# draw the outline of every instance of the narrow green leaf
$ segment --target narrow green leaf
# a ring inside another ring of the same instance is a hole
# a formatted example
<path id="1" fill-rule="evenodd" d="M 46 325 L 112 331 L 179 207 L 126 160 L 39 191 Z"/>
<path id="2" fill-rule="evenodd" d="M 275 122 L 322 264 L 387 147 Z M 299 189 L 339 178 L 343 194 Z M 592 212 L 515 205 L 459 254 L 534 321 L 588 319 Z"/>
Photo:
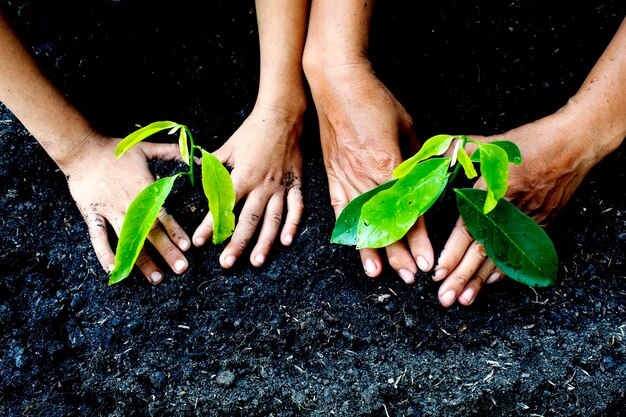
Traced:
<path id="1" fill-rule="evenodd" d="M 459 162 L 462 166 L 468 179 L 476 178 L 477 174 L 472 162 L 464 149 L 465 148 L 460 147 L 458 151 L 457 157 Z"/>
<path id="2" fill-rule="evenodd" d="M 214 244 L 218 244 L 222 242 L 232 235 L 235 227 L 235 216 L 233 212 L 235 201 L 235 193 L 230 175 L 228 171 L 216 157 L 202 148 L 202 181 L 204 192 L 208 200 L 209 209 L 213 217 L 214 224 L 212 240 Z"/>
<path id="3" fill-rule="evenodd" d="M 190 166 L 190 155 L 189 150 L 187 133 L 186 129 L 182 128 L 184 129 L 180 129 L 179 138 L 179 149 L 181 156 L 181 157 L 186 164 Z"/>
<path id="4" fill-rule="evenodd" d="M 508 160 L 510 163 L 521 164 L 522 162 L 522 158 L 521 153 L 518 147 L 515 143 L 508 141 L 492 141 L 491 144 L 501 147 L 507 154 Z M 472 162 L 480 162 L 480 147 L 475 152 L 473 152 L 470 158 Z M 471 142 L 479 143 L 475 141 Z"/>
<path id="5" fill-rule="evenodd" d="M 180 126 L 176 123 L 171 121 L 158 121 L 150 124 L 135 131 L 127 136 L 121 141 L 119 143 L 116 148 L 116 157 L 119 157 L 128 150 L 146 138 L 156 133 L 166 129 L 171 129 Z"/>
<path id="6" fill-rule="evenodd" d="M 392 175 L 396 178 L 401 178 L 408 174 L 418 163 L 431 157 L 440 155 L 446 152 L 455 136 L 442 134 L 441 135 L 437 135 L 430 138 L 423 144 L 419 152 L 412 157 L 406 160 L 396 167 Z"/>
<path id="7" fill-rule="evenodd" d="M 363 205 L 357 229 L 357 248 L 377 248 L 386 246 L 402 238 L 414 224 L 419 216 L 423 214 L 430 208 L 445 189 L 449 177 L 448 166 L 451 158 L 435 158 L 416 164 L 412 170 L 389 189 L 379 192 Z"/>
<path id="8" fill-rule="evenodd" d="M 336 222 L 331 238 L 331 243 L 349 245 L 353 246 L 357 244 L 357 228 L 363 205 L 378 193 L 393 186 L 398 180 L 396 179 L 383 184 L 371 190 L 360 195 L 351 201 L 341 212 Z"/>
<path id="9" fill-rule="evenodd" d="M 544 230 L 532 219 L 506 200 L 500 200 L 494 210 L 486 214 L 481 210 L 488 195 L 484 190 L 476 189 L 455 189 L 459 211 L 467 228 L 476 240 L 484 245 L 486 252 L 490 258 L 507 276 L 526 285 L 543 287 L 555 284 L 558 267 L 558 260 L 556 250 L 552 242 Z"/>
<path id="10" fill-rule="evenodd" d="M 124 279 L 130 274 L 142 248 L 145 240 L 156 219 L 163 204 L 169 194 L 176 179 L 180 174 L 174 176 L 161 178 L 143 189 L 131 203 L 124 218 L 117 246 L 114 267 L 109 278 L 109 284 L 114 284 Z"/>
<path id="11" fill-rule="evenodd" d="M 495 208 L 499 201 L 506 193 L 508 185 L 508 174 L 509 170 L 507 154 L 501 147 L 491 144 L 478 143 L 480 151 L 480 166 L 481 174 L 485 181 L 487 188 L 487 197 L 485 201 L 484 210 L 485 214 L 489 212 Z"/>

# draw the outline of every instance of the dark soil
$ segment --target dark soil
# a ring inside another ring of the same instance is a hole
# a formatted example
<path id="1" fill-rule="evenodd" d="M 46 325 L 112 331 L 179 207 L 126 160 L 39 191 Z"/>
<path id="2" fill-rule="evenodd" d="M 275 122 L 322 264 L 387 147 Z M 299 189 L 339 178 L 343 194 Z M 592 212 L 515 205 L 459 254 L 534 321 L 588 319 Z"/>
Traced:
<path id="1" fill-rule="evenodd" d="M 315 110 L 311 106 L 302 140 L 305 156 L 305 215 L 299 235 L 292 248 L 276 248 L 265 267 L 256 270 L 244 261 L 231 271 L 219 268 L 219 246 L 190 250 L 190 270 L 182 276 L 168 275 L 162 285 L 152 286 L 138 274 L 111 287 L 91 248 L 84 222 L 73 203 L 62 175 L 36 142 L 4 107 L 0 112 L 0 416 L 190 415 L 227 416 L 626 416 L 626 217 L 624 145 L 594 168 L 549 232 L 561 259 L 557 286 L 536 291 L 507 279 L 483 291 L 472 307 L 440 308 L 436 297 L 437 287 L 426 274 L 413 286 L 405 286 L 391 270 L 374 280 L 365 277 L 354 249 L 328 243 L 333 223 L 316 126 Z M 1 1 L 51 79 L 104 133 L 119 136 L 155 120 L 171 119 L 190 126 L 202 146 L 214 151 L 233 132 L 253 107 L 258 79 L 258 45 L 253 1 L 202 2 L 204 11 L 195 2 L 83 1 Z M 419 137 L 448 132 L 487 134 L 501 132 L 556 111 L 576 91 L 626 14 L 624 1 L 512 1 L 476 6 L 467 1 L 445 0 L 437 3 L 379 1 L 373 26 L 371 58 L 377 73 L 414 117 Z M 167 205 L 190 232 L 207 211 L 201 192 L 181 182 Z M 443 200 L 427 219 L 436 249 L 440 250 L 457 216 L 453 200 Z M 172 173 L 179 167 L 166 163 L 154 164 L 156 174 Z"/>

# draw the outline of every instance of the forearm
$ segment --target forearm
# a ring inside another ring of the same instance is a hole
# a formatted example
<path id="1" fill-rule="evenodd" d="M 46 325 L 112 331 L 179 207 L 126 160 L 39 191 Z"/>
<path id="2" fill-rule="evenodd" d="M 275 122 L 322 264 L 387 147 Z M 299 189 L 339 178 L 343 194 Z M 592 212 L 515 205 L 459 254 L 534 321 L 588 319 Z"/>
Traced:
<path id="1" fill-rule="evenodd" d="M 260 81 L 257 105 L 274 107 L 282 109 L 289 113 L 293 112 L 299 117 L 303 115 L 306 105 L 306 100 L 304 88 L 304 78 L 302 68 L 302 56 L 306 31 L 309 0 L 256 0 L 256 9 L 259 33 L 260 55 Z"/>
<path id="2" fill-rule="evenodd" d="M 78 153 L 92 136 L 93 130 L 85 119 L 52 84 L 42 73 L 29 53 L 15 34 L 4 17 L 0 12 L 0 99 L 29 131 L 58 165 L 64 169 L 72 163 Z"/>
<path id="3" fill-rule="evenodd" d="M 310 69 L 317 69 L 321 67 L 361 64 L 367 61 L 367 54 L 369 43 L 369 31 L 374 4 L 374 0 L 344 0 L 340 1 L 328 0 L 312 0 L 311 10 L 307 40 L 305 65 Z"/>
<path id="4" fill-rule="evenodd" d="M 598 142 L 581 144 L 583 146 L 592 148 L 600 160 L 619 146 L 626 135 L 626 19 L 625 19 L 609 44 L 577 92 L 570 100 L 564 109 L 564 113 L 570 117 L 579 126 L 588 126 L 590 132 L 594 133 L 594 137 L 603 138 Z"/>

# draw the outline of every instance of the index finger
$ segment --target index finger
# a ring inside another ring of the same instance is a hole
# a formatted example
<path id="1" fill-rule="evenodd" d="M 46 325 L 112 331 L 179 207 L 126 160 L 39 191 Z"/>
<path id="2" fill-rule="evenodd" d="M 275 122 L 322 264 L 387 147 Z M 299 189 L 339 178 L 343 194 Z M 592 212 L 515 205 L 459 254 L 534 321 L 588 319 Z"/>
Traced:
<path id="1" fill-rule="evenodd" d="M 433 278 L 435 281 L 439 281 L 445 278 L 455 269 L 474 240 L 464 223 L 461 217 L 459 217 L 454 228 L 443 249 L 439 258 L 438 263 L 435 269 L 435 274 Z"/>

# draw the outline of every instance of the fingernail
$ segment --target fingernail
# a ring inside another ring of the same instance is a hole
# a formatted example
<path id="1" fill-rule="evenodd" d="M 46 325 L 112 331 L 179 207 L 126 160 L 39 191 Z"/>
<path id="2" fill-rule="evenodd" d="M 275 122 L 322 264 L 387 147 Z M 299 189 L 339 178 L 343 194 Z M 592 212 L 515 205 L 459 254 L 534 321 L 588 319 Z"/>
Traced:
<path id="1" fill-rule="evenodd" d="M 399 275 L 404 282 L 408 284 L 411 284 L 415 282 L 415 274 L 410 271 L 406 269 L 402 268 L 398 272 Z"/>
<path id="2" fill-rule="evenodd" d="M 236 260 L 236 257 L 232 255 L 230 255 L 224 259 L 224 262 L 225 266 L 229 268 L 233 266 Z"/>
<path id="3" fill-rule="evenodd" d="M 418 264 L 419 269 L 425 272 L 429 270 L 430 268 L 430 266 L 428 262 L 424 257 L 420 256 L 418 256 L 416 260 L 417 266 Z"/>
<path id="4" fill-rule="evenodd" d="M 190 245 L 189 241 L 185 240 L 181 240 L 180 242 L 179 240 L 179 248 L 182 250 L 186 250 L 188 249 Z M 198 241 L 196 238 L 196 243 L 198 243 Z"/>
<path id="5" fill-rule="evenodd" d="M 293 236 L 291 235 L 286 235 L 284 238 L 284 242 L 286 245 L 290 245 L 291 244 L 293 240 Z"/>
<path id="6" fill-rule="evenodd" d="M 175 262 L 174 267 L 175 271 L 179 272 L 183 270 L 185 268 L 186 264 L 186 263 L 184 260 L 180 259 Z"/>
<path id="7" fill-rule="evenodd" d="M 466 302 L 470 305 L 473 301 L 475 296 L 475 292 L 473 288 L 469 287 L 463 292 L 459 298 L 461 298 Z"/>
<path id="8" fill-rule="evenodd" d="M 443 268 L 440 268 L 435 271 L 435 273 L 433 279 L 436 281 L 443 279 L 447 274 L 447 269 Z"/>
<path id="9" fill-rule="evenodd" d="M 447 307 L 451 306 L 454 302 L 456 298 L 456 294 L 454 290 L 449 290 L 449 291 L 445 293 L 440 297 L 440 301 L 443 306 Z"/>
<path id="10" fill-rule="evenodd" d="M 491 284 L 496 282 L 500 279 L 501 275 L 500 272 L 496 271 L 494 271 L 489 277 L 486 282 L 487 284 Z"/>
<path id="11" fill-rule="evenodd" d="M 194 239 L 195 244 L 198 246 L 200 246 L 204 244 L 205 243 L 205 239 L 201 237 L 198 237 Z"/>
<path id="12" fill-rule="evenodd" d="M 152 283 L 157 284 L 155 283 L 159 283 L 162 280 L 163 276 L 160 272 L 156 271 L 154 272 L 152 272 L 150 276 Z"/>
<path id="13" fill-rule="evenodd" d="M 109 273 L 114 269 L 114 264 L 111 264 L 106 267 L 106 272 Z"/>
<path id="14" fill-rule="evenodd" d="M 263 264 L 266 258 L 264 254 L 259 254 L 255 257 L 255 261 L 260 264 Z"/>
<path id="15" fill-rule="evenodd" d="M 364 265 L 364 269 L 367 275 L 373 274 L 376 269 L 376 265 L 374 261 L 370 258 L 367 258 Z"/>

